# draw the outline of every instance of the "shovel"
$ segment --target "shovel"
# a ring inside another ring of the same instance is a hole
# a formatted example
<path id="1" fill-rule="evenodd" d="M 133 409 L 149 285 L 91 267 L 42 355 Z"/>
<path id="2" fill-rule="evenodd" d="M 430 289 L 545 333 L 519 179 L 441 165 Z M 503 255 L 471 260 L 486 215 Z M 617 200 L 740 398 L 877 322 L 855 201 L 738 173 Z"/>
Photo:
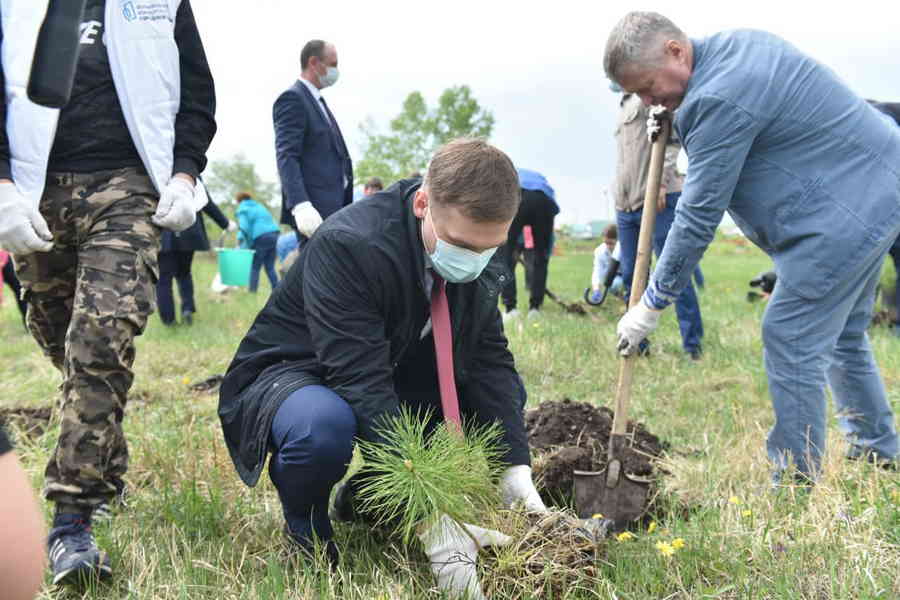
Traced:
<path id="1" fill-rule="evenodd" d="M 648 479 L 634 477 L 625 471 L 622 455 L 628 441 L 626 431 L 633 367 L 637 354 L 633 353 L 621 360 L 613 424 L 608 447 L 608 467 L 602 471 L 573 471 L 576 508 L 579 517 L 586 518 L 599 514 L 609 522 L 611 532 L 621 530 L 631 521 L 636 520 L 643 515 L 650 490 Z M 643 208 L 634 276 L 630 295 L 629 308 L 640 302 L 648 279 L 651 245 L 656 218 L 657 205 L 666 145 L 669 133 L 669 121 L 664 119 L 657 139 L 653 142 Z"/>

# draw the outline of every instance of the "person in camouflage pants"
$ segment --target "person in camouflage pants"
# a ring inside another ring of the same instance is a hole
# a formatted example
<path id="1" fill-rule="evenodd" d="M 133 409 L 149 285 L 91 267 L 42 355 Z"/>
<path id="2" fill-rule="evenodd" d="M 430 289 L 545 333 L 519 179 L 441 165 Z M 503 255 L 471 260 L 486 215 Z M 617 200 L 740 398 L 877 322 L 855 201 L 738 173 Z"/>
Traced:
<path id="1" fill-rule="evenodd" d="M 133 380 L 134 338 L 142 333 L 154 306 L 158 271 L 157 260 L 161 230 L 151 222 L 159 198 L 150 178 L 137 167 L 89 174 L 51 174 L 40 207 L 55 241 L 51 250 L 16 257 L 16 265 L 29 307 L 26 324 L 43 350 L 63 375 L 60 435 L 58 445 L 46 469 L 45 497 L 57 503 L 94 508 L 121 492 L 129 454 L 121 425 L 128 392 Z"/>
<path id="2" fill-rule="evenodd" d="M 28 308 L 27 324 L 41 348 L 62 373 L 60 435 L 46 470 L 45 496 L 55 505 L 47 542 L 53 584 L 78 584 L 112 575 L 111 557 L 97 546 L 91 526 L 98 509 L 122 494 L 129 453 L 122 424 L 133 376 L 136 337 L 142 333 L 154 308 L 161 230 L 182 231 L 194 224 L 197 207 L 196 181 L 206 164 L 206 153 L 216 130 L 214 85 L 189 0 L 130 0 L 126 4 L 109 0 L 85 0 L 76 69 L 70 100 L 58 111 L 32 103 L 24 93 L 36 39 L 47 3 L 3 3 L 0 87 L 6 97 L 0 104 L 0 246 L 12 254 Z"/>

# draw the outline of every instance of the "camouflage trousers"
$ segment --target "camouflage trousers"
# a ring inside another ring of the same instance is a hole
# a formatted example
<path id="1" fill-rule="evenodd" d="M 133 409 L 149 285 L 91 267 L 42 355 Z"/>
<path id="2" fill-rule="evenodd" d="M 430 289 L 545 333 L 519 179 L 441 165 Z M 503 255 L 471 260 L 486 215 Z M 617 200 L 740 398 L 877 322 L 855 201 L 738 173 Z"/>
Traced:
<path id="1" fill-rule="evenodd" d="M 161 230 L 150 222 L 159 197 L 149 177 L 138 167 L 84 174 L 50 174 L 39 208 L 54 237 L 53 250 L 14 257 L 27 305 L 27 324 L 36 341 L 62 374 L 61 427 L 58 443 L 45 472 L 45 497 L 58 503 L 92 508 L 111 499 L 124 488 L 122 478 L 127 469 L 128 453 L 122 422 L 127 396 L 133 381 L 134 338 L 142 333 L 154 308 Z"/>

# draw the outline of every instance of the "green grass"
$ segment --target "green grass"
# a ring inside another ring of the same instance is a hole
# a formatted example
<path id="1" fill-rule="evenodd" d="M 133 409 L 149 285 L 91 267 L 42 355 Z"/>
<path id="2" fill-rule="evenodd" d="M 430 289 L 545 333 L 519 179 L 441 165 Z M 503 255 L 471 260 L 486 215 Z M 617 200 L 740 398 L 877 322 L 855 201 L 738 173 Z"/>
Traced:
<path id="1" fill-rule="evenodd" d="M 769 493 L 764 442 L 772 417 L 762 362 L 759 324 L 765 304 L 746 302 L 747 281 L 770 264 L 756 249 L 719 239 L 702 262 L 708 285 L 700 297 L 706 331 L 704 360 L 696 364 L 683 354 L 673 310 L 668 311 L 653 339 L 653 358 L 637 362 L 632 399 L 632 414 L 669 443 L 662 506 L 691 506 L 691 510 L 657 514 L 655 532 L 637 531 L 632 541 L 613 541 L 595 579 L 586 577 L 567 591 L 563 598 L 808 598 L 900 598 L 900 477 L 841 459 L 845 445 L 831 419 L 825 477 L 809 496 Z M 216 268 L 211 258 L 200 255 L 195 263 L 199 310 L 192 328 L 165 329 L 155 315 L 138 344 L 135 381 L 125 423 L 131 453 L 130 494 L 112 522 L 95 527 L 100 543 L 113 554 L 115 581 L 82 594 L 46 589 L 41 598 L 128 598 L 193 599 L 310 598 L 387 599 L 436 597 L 422 552 L 385 541 L 362 526 L 336 526 L 344 566 L 333 576 L 323 564 L 307 564 L 287 559 L 281 537 L 282 518 L 276 493 L 265 475 L 257 489 L 243 487 L 231 466 L 216 417 L 216 395 L 191 393 L 185 385 L 224 371 L 238 343 L 266 299 L 267 283 L 257 297 L 240 291 L 217 299 L 207 289 Z M 593 312 L 595 320 L 568 315 L 548 300 L 543 318 L 535 323 L 523 320 L 509 327 L 510 344 L 527 386 L 530 404 L 565 398 L 609 405 L 619 372 L 613 331 L 622 306 L 613 300 Z M 60 377 L 21 328 L 8 293 L 0 314 L 0 403 L 3 407 L 54 404 Z M 589 280 L 592 246 L 561 243 L 562 253 L 551 260 L 550 290 L 569 301 L 579 299 Z M 872 340 L 895 410 L 899 409 L 900 342 L 881 329 L 872 332 Z M 52 426 L 40 439 L 19 439 L 18 451 L 39 490 L 44 466 L 58 430 Z M 662 556 L 655 544 L 680 538 L 685 545 L 671 557 Z"/>

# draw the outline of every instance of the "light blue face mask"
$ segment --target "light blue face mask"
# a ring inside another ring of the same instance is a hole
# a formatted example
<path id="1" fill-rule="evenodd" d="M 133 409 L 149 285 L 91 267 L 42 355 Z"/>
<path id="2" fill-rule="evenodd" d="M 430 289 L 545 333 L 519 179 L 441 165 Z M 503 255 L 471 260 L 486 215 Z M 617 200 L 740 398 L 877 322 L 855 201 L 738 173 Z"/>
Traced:
<path id="1" fill-rule="evenodd" d="M 326 73 L 319 77 L 319 81 L 322 89 L 329 87 L 335 84 L 339 77 L 339 72 L 337 67 L 328 66 L 326 69 Z"/>
<path id="2" fill-rule="evenodd" d="M 428 255 L 436 272 L 446 281 L 454 283 L 467 283 L 473 281 L 480 275 L 495 253 L 497 248 L 491 248 L 480 253 L 456 246 L 441 240 L 438 236 L 432 220 L 431 224 L 436 240 L 435 251 Z M 431 220 L 431 212 L 429 207 L 428 216 Z"/>
<path id="3" fill-rule="evenodd" d="M 623 92 L 624 91 L 623 89 L 617 82 L 610 80 L 610 84 L 609 87 L 612 92 L 619 94 Z"/>

